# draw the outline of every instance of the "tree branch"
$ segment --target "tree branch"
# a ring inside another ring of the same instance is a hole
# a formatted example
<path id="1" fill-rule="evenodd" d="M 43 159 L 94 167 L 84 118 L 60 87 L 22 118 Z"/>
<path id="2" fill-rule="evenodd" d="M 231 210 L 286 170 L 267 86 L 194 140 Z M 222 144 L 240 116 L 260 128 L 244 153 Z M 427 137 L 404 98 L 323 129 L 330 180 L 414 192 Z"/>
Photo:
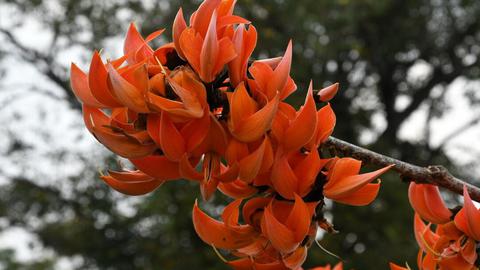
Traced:
<path id="1" fill-rule="evenodd" d="M 403 180 L 410 181 L 414 181 L 418 183 L 427 183 L 439 186 L 461 195 L 463 194 L 463 187 L 466 186 L 470 194 L 473 199 L 480 202 L 480 188 L 466 182 L 451 175 L 445 167 L 436 165 L 434 166 L 422 167 L 407 163 L 366 149 L 349 143 L 333 137 L 330 137 L 324 144 L 325 147 L 332 149 L 343 154 L 344 155 L 359 159 L 366 163 L 382 166 L 386 166 L 392 164 L 396 165 L 391 169 L 398 172 Z"/>

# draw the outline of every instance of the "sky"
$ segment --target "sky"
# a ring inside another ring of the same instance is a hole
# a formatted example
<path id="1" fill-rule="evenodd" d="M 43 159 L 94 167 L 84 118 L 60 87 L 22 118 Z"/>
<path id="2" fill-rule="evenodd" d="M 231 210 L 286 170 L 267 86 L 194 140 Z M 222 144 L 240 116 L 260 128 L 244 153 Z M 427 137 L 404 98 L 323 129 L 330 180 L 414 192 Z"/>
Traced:
<path id="1" fill-rule="evenodd" d="M 0 138 L 12 139 L 8 134 L 15 134 L 15 138 L 29 144 L 31 148 L 24 154 L 0 156 L 0 185 L 6 183 L 13 175 L 24 175 L 38 179 L 39 183 L 47 185 L 58 185 L 68 176 L 78 174 L 84 167 L 77 157 L 79 155 L 94 160 L 106 155 L 106 151 L 85 129 L 79 112 L 72 109 L 62 98 L 65 94 L 34 68 L 17 57 L 13 53 L 0 62 L 0 67 L 8 67 L 6 75 L 0 82 L 0 122 L 9 124 L 0 126 Z M 480 117 L 480 108 L 472 109 L 463 94 L 467 87 L 476 84 L 460 77 L 449 86 L 445 92 L 449 112 L 432 122 L 430 144 L 435 147 L 456 130 L 460 133 L 446 144 L 447 153 L 462 165 L 475 161 L 480 154 L 480 145 L 477 140 L 480 136 L 480 122 L 463 131 L 457 130 L 473 119 Z M 0 248 L 10 247 L 17 250 L 16 258 L 26 261 L 34 259 L 38 256 L 52 256 L 52 251 L 44 250 L 34 236 L 21 228 L 13 227 L 0 234 Z M 27 18 L 23 26 L 14 32 L 23 44 L 34 44 L 36 49 L 46 50 L 52 35 L 32 18 Z M 416 111 L 401 128 L 400 137 L 406 140 L 417 140 L 424 137 L 427 112 L 425 105 Z M 74 47 L 62 52 L 59 56 L 61 63 L 67 67 L 71 61 L 78 63 L 81 68 L 87 69 L 86 60 L 90 54 L 78 47 Z M 371 118 L 375 128 L 362 132 L 361 141 L 367 143 L 374 141 L 386 125 L 383 113 L 377 113 Z M 430 66 L 420 62 L 409 72 L 409 79 L 413 80 L 428 76 Z M 104 51 L 109 52 L 112 57 L 120 56 L 122 41 L 122 36 L 108 41 Z M 81 258 L 65 258 L 58 263 L 57 269 L 69 269 L 73 265 L 80 263 Z M 9 27 L 9 10 L 0 5 L 0 27 Z M 0 144 L 0 153 L 5 153 L 11 142 L 1 139 Z M 404 97 L 398 101 L 397 107 L 400 109 L 409 104 L 409 97 Z M 54 156 L 60 152 L 65 154 L 60 157 Z M 0 36 L 0 44 L 6 44 L 1 40 L 5 37 Z M 46 92 L 38 92 L 38 88 Z M 68 185 L 64 189 L 68 193 Z M 16 48 L 9 48 L 14 52 Z M 441 89 L 433 93 L 441 92 Z"/>

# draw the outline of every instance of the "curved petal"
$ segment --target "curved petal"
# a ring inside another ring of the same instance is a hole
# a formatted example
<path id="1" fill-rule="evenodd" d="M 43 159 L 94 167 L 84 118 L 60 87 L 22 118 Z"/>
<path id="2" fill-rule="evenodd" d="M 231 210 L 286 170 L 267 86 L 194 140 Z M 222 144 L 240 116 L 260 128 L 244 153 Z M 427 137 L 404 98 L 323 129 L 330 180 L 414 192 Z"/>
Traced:
<path id="1" fill-rule="evenodd" d="M 89 87 L 88 79 L 86 74 L 72 62 L 70 72 L 70 81 L 71 87 L 75 95 L 80 101 L 86 105 L 94 107 L 104 107 L 104 105 L 97 100 L 93 95 Z"/>
<path id="2" fill-rule="evenodd" d="M 226 206 L 223 211 L 221 217 L 224 222 L 226 226 L 236 226 L 238 225 L 239 213 L 239 208 L 242 202 L 242 200 L 241 199 L 237 199 Z"/>
<path id="3" fill-rule="evenodd" d="M 157 155 L 151 155 L 145 157 L 137 158 L 133 158 L 129 159 L 134 166 L 146 174 L 152 177 L 163 180 L 172 180 L 180 178 L 179 167 L 178 163 L 170 160 L 165 156 Z"/>
<path id="4" fill-rule="evenodd" d="M 227 183 L 219 183 L 218 188 L 222 193 L 226 195 L 235 199 L 247 198 L 257 193 L 257 189 L 254 187 L 249 185 L 243 181 L 237 179 L 235 181 Z"/>
<path id="5" fill-rule="evenodd" d="M 163 181 L 151 178 L 150 180 L 140 181 L 124 181 L 129 179 L 127 175 L 123 175 L 121 179 L 112 175 L 108 176 L 101 176 L 101 179 L 111 187 L 116 190 L 124 194 L 134 196 L 143 195 L 148 193 L 154 190 L 160 186 L 163 182 Z M 138 178 L 135 172 L 132 172 L 131 178 L 136 179 Z"/>
<path id="6" fill-rule="evenodd" d="M 232 61 L 237 56 L 237 52 L 236 51 L 233 42 L 228 38 L 226 37 L 219 40 L 219 51 L 217 56 L 215 65 L 213 70 L 213 74 L 212 74 L 214 77 L 222 71 L 225 65 Z"/>
<path id="7" fill-rule="evenodd" d="M 180 43 L 180 37 L 182 33 L 187 27 L 187 25 L 185 21 L 182 8 L 180 8 L 176 15 L 176 16 L 173 23 L 172 33 L 173 39 L 175 46 L 176 51 L 180 58 L 185 59 L 185 57 L 181 48 Z"/>
<path id="8" fill-rule="evenodd" d="M 145 99 L 146 92 L 150 89 L 149 80 L 149 76 L 147 66 L 148 65 L 143 62 L 136 64 L 128 67 L 127 69 L 123 70 L 121 76 L 128 82 L 136 88 L 143 99 Z M 142 104 L 146 102 L 144 100 Z"/>
<path id="9" fill-rule="evenodd" d="M 265 149 L 263 156 L 262 164 L 260 168 L 259 174 L 261 174 L 268 173 L 270 170 L 274 162 L 274 150 L 272 146 L 271 139 L 270 141 L 269 136 L 266 136 L 266 140 Z"/>
<path id="10" fill-rule="evenodd" d="M 267 91 L 269 97 L 275 95 L 275 93 L 282 91 L 285 87 L 286 84 L 289 77 L 291 67 L 292 57 L 292 41 L 290 40 L 284 55 L 282 59 L 278 65 L 275 69 L 273 73 L 273 77 L 268 79 L 270 80 Z"/>
<path id="11" fill-rule="evenodd" d="M 478 241 L 480 241 L 480 211 L 476 208 L 471 199 L 466 186 L 464 186 L 464 207 L 457 214 L 455 218 L 455 223 L 459 229 L 469 236 L 473 238 Z"/>
<path id="12" fill-rule="evenodd" d="M 249 150 L 248 145 L 247 143 L 240 142 L 234 138 L 230 138 L 229 141 L 225 154 L 225 158 L 226 158 L 228 164 L 232 164 L 235 163 L 245 157 L 249 154 Z"/>
<path id="13" fill-rule="evenodd" d="M 416 212 L 425 219 L 433 223 L 438 224 L 443 224 L 449 222 L 452 214 L 441 197 L 438 187 L 432 185 L 424 184 L 417 184 L 411 181 L 408 194 L 410 203 Z"/>
<path id="14" fill-rule="evenodd" d="M 314 149 L 295 166 L 294 171 L 295 174 L 299 180 L 298 183 L 298 193 L 300 196 L 304 196 L 310 192 L 316 180 L 316 178 L 320 171 L 322 164 L 318 151 Z"/>
<path id="15" fill-rule="evenodd" d="M 313 86 L 311 81 L 308 92 L 306 97 L 305 104 L 302 108 L 298 113 L 295 119 L 291 122 L 289 128 L 285 131 L 283 146 L 284 144 L 285 151 L 295 151 L 299 149 L 308 143 L 312 138 L 317 128 L 317 114 L 315 104 L 313 97 Z"/>
<path id="16" fill-rule="evenodd" d="M 154 178 L 138 170 L 136 171 L 116 171 L 108 170 L 108 174 L 119 181 L 124 182 L 142 182 L 154 180 Z"/>
<path id="17" fill-rule="evenodd" d="M 230 129 L 235 129 L 241 125 L 242 121 L 254 114 L 257 110 L 257 105 L 255 101 L 248 93 L 244 84 L 245 83 L 241 83 L 235 90 L 232 95 L 230 99 Z"/>
<path id="18" fill-rule="evenodd" d="M 294 252 L 283 258 L 283 262 L 287 268 L 295 270 L 300 268 L 305 261 L 307 257 L 308 251 L 306 247 L 304 246 L 299 246 Z"/>
<path id="19" fill-rule="evenodd" d="M 356 175 L 359 173 L 361 166 L 361 161 L 351 158 L 340 158 L 333 163 L 331 168 L 328 172 L 328 180 L 323 189 L 327 189 L 336 184 L 340 180 L 349 176 Z"/>
<path id="20" fill-rule="evenodd" d="M 204 82 L 208 83 L 212 82 L 215 78 L 214 70 L 217 59 L 219 52 L 219 42 L 217 36 L 216 24 L 217 18 L 217 14 L 215 10 L 210 19 L 209 26 L 204 39 L 200 55 L 200 67 L 199 74 L 201 78 Z M 196 18 L 201 17 L 197 14 Z"/>
<path id="21" fill-rule="evenodd" d="M 194 70 L 198 73 L 200 70 L 200 56 L 202 49 L 203 40 L 201 36 L 192 28 L 186 28 L 182 33 L 180 37 L 180 46 L 183 53 L 186 58 Z"/>
<path id="22" fill-rule="evenodd" d="M 433 233 L 430 229 L 430 225 L 427 226 L 422 220 L 418 214 L 415 214 L 414 221 L 414 231 L 416 240 L 419 246 L 425 253 L 429 253 L 433 250 L 432 248 L 437 240 L 438 240 L 439 236 Z"/>
<path id="23" fill-rule="evenodd" d="M 290 165 L 286 156 L 281 156 L 283 157 L 278 158 L 273 165 L 271 176 L 271 181 L 276 191 L 283 197 L 289 199 L 294 199 L 294 191 L 296 193 L 299 180 L 293 171 Z"/>
<path id="24" fill-rule="evenodd" d="M 149 91 L 146 95 L 147 101 L 150 107 L 151 108 L 156 111 L 159 112 L 165 111 L 172 114 L 180 116 L 189 117 L 190 115 L 184 108 L 182 102 L 177 101 L 168 99 L 150 92 Z"/>
<path id="25" fill-rule="evenodd" d="M 200 182 L 200 189 L 202 197 L 205 201 L 211 200 L 210 199 L 213 194 L 214 194 L 217 189 L 219 182 L 218 178 L 213 178 L 207 179 L 204 177 L 203 181 Z"/>
<path id="26" fill-rule="evenodd" d="M 274 92 L 267 92 L 268 86 L 271 81 L 274 72 L 272 67 L 267 63 L 260 61 L 256 61 L 247 69 L 252 76 L 254 80 L 250 81 L 258 88 L 257 91 L 259 91 L 266 95 L 269 100 L 273 99 L 279 92 L 276 88 Z M 278 58 L 280 62 L 281 58 Z M 253 88 L 255 87 L 250 87 Z"/>
<path id="27" fill-rule="evenodd" d="M 372 181 L 378 178 L 382 174 L 389 170 L 393 165 L 391 165 L 378 170 L 373 172 L 346 177 L 340 180 L 334 185 L 324 190 L 324 194 L 328 197 L 334 199 L 338 197 L 343 197 L 347 195 L 351 194 L 355 192 Z"/>
<path id="28" fill-rule="evenodd" d="M 364 206 L 369 204 L 377 197 L 380 187 L 380 183 L 375 183 L 373 184 L 371 183 L 364 186 L 358 190 L 351 194 L 345 196 L 341 196 L 333 198 L 336 201 L 344 204 L 356 206 Z"/>
<path id="29" fill-rule="evenodd" d="M 216 175 L 215 177 L 221 182 L 225 183 L 232 182 L 236 180 L 237 180 L 240 168 L 237 162 L 233 164 L 234 165 L 228 166 L 221 164 L 220 170 L 220 174 Z"/>
<path id="30" fill-rule="evenodd" d="M 277 111 L 279 100 L 278 95 L 275 98 L 267 103 L 266 106 L 261 109 L 252 115 L 245 119 L 237 126 L 231 131 L 233 136 L 239 140 L 245 142 L 252 142 L 257 140 L 261 138 L 271 127 L 273 119 Z"/>
<path id="31" fill-rule="evenodd" d="M 207 32 L 214 13 L 215 9 L 220 5 L 221 1 L 222 0 L 204 0 L 197 10 L 191 22 L 192 27 L 201 34 L 202 38 L 203 37 L 205 36 Z M 216 20 L 215 18 L 215 22 L 216 24 Z"/>
<path id="32" fill-rule="evenodd" d="M 286 220 L 285 225 L 294 232 L 296 242 L 302 242 L 309 230 L 311 223 L 312 217 L 309 208 L 302 198 L 296 194 L 294 194 L 295 198 L 295 201 L 292 209 Z"/>
<path id="33" fill-rule="evenodd" d="M 89 86 L 92 92 L 92 94 L 99 102 L 103 104 L 107 107 L 120 107 L 121 105 L 118 101 L 110 91 L 108 85 L 108 73 L 106 68 L 98 52 L 95 51 L 92 58 L 89 71 L 88 80 Z"/>
<path id="34" fill-rule="evenodd" d="M 132 138 L 129 137 L 122 133 L 116 133 L 104 126 L 109 124 L 109 118 L 100 109 L 83 105 L 83 116 L 85 124 L 91 133 L 95 136 L 98 141 L 115 153 L 123 157 L 132 158 L 148 156 L 156 150 L 156 147 L 154 143 L 142 144 Z"/>
<path id="35" fill-rule="evenodd" d="M 259 222 L 259 215 L 257 214 L 263 215 L 264 208 L 271 202 L 272 198 L 270 197 L 254 197 L 256 198 L 252 198 L 245 203 L 242 210 L 242 216 L 245 222 L 245 223 L 249 224 L 253 226 L 257 226 L 260 225 Z"/>
<path id="36" fill-rule="evenodd" d="M 191 164 L 188 158 L 187 154 L 185 154 L 180 161 L 179 167 L 180 175 L 185 178 L 187 179 L 199 181 L 203 180 L 203 174 L 202 174 L 196 170 L 195 169 Z"/>
<path id="37" fill-rule="evenodd" d="M 334 129 L 336 122 L 336 117 L 329 103 L 317 111 L 317 127 L 314 145 L 309 147 L 312 149 L 317 148 L 321 143 L 325 142 L 332 133 Z"/>
<path id="38" fill-rule="evenodd" d="M 221 16 L 220 12 L 218 12 L 219 18 L 218 17 L 217 27 L 220 29 L 226 26 L 234 24 L 239 24 L 241 25 L 246 24 L 250 24 L 251 22 L 244 18 L 236 15 L 231 15 Z"/>
<path id="39" fill-rule="evenodd" d="M 235 50 L 237 53 L 237 57 L 228 64 L 230 81 L 233 86 L 236 87 L 243 81 L 247 78 L 247 73 L 248 61 L 256 45 L 257 39 L 257 32 L 254 26 L 249 26 L 247 31 L 242 23 L 235 31 L 233 39 L 232 39 Z"/>
<path id="40" fill-rule="evenodd" d="M 194 203 L 192 218 L 195 230 L 201 239 L 205 242 L 218 248 L 234 250 L 247 246 L 253 243 L 257 235 L 257 234 L 252 227 L 247 225 L 243 226 L 230 227 L 210 217 L 199 209 L 197 202 Z"/>
<path id="41" fill-rule="evenodd" d="M 264 213 L 264 217 L 265 231 L 262 233 L 265 233 L 270 241 L 273 247 L 283 254 L 287 254 L 292 252 L 298 247 L 300 243 L 295 239 L 295 234 L 287 227 L 283 224 L 278 221 L 273 214 L 272 210 L 270 206 L 266 207 Z"/>
<path id="42" fill-rule="evenodd" d="M 160 115 L 156 114 L 148 114 L 147 117 L 147 124 L 146 129 L 149 135 L 159 148 L 160 146 L 161 148 L 160 139 Z"/>
<path id="43" fill-rule="evenodd" d="M 133 64 L 144 59 L 136 59 L 137 54 L 141 49 L 141 55 L 144 57 L 149 57 L 153 55 L 153 51 L 150 46 L 146 45 L 146 42 L 140 34 L 133 23 L 131 23 L 128 30 L 125 40 L 124 45 L 124 54 L 128 57 L 127 60 L 129 64 Z"/>
<path id="44" fill-rule="evenodd" d="M 116 97 L 123 105 L 136 112 L 143 113 L 149 112 L 145 101 L 145 97 L 141 90 L 142 89 L 138 89 L 119 74 L 115 68 L 110 64 L 107 64 L 107 68 L 109 76 L 109 80 L 108 80 L 110 88 Z"/>
<path id="45" fill-rule="evenodd" d="M 474 265 L 476 261 L 478 256 L 476 250 L 476 242 L 472 239 L 468 239 L 466 244 L 463 247 L 460 252 L 462 256 L 462 260 L 463 258 L 468 264 L 473 265 Z"/>
<path id="46" fill-rule="evenodd" d="M 180 132 L 185 139 L 186 147 L 187 151 L 190 152 L 194 151 L 205 139 L 208 134 L 210 127 L 210 117 L 208 109 L 206 107 L 203 117 L 199 119 L 192 120 L 184 125 L 180 131 Z"/>
<path id="47" fill-rule="evenodd" d="M 339 85 L 339 83 L 334 83 L 336 84 L 331 85 L 320 90 L 319 90 L 317 94 L 320 100 L 320 101 L 325 102 L 331 101 L 338 91 Z"/>
<path id="48" fill-rule="evenodd" d="M 173 161 L 179 161 L 186 152 L 185 140 L 174 124 L 171 120 L 167 113 L 163 112 L 161 113 L 160 128 L 160 140 L 163 152 L 167 158 Z"/>
<path id="49" fill-rule="evenodd" d="M 168 80 L 168 82 L 172 88 L 175 93 L 179 96 L 182 101 L 182 105 L 189 114 L 190 117 L 195 118 L 201 118 L 204 114 L 204 109 L 199 97 L 194 93 L 199 92 L 205 92 L 205 87 L 198 81 L 194 80 L 189 75 L 183 76 L 184 80 L 184 85 L 189 88 L 185 88 L 173 80 Z"/>
<path id="50" fill-rule="evenodd" d="M 269 137 L 265 137 L 261 145 L 254 151 L 249 155 L 242 159 L 239 163 L 239 178 L 248 183 L 252 182 L 259 172 L 261 168 L 267 142 L 268 138 Z"/>
<path id="51" fill-rule="evenodd" d="M 207 135 L 199 148 L 200 148 L 205 152 L 214 152 L 219 154 L 223 156 L 227 148 L 228 143 L 227 134 L 224 128 L 220 122 L 216 118 L 212 113 L 209 113 L 210 121 L 210 126 Z"/>

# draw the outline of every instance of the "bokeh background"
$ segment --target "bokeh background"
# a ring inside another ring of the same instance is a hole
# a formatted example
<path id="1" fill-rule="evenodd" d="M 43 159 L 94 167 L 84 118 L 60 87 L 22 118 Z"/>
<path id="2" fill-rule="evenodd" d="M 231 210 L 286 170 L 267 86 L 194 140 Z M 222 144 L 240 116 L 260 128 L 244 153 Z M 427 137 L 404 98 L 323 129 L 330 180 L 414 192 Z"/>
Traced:
<path id="1" fill-rule="evenodd" d="M 185 14 L 191 14 L 200 1 L 134 0 L 0 0 L 0 269 L 227 269 L 211 249 L 196 236 L 191 223 L 191 206 L 199 193 L 198 187 L 188 182 L 169 182 L 150 195 L 132 198 L 124 196 L 110 189 L 98 179 L 98 172 L 122 162 L 108 152 L 88 134 L 81 119 L 80 106 L 70 90 L 68 74 L 70 62 L 74 61 L 86 71 L 93 50 L 102 48 L 105 57 L 120 57 L 124 34 L 130 21 L 134 21 L 145 35 L 159 28 L 168 28 L 162 43 L 170 39 L 171 23 L 179 7 L 183 5 Z M 340 82 L 342 88 L 332 104 L 338 119 L 335 136 L 418 165 L 443 164 L 456 175 L 475 183 L 480 171 L 480 84 L 480 0 L 239 0 L 236 11 L 252 21 L 259 31 L 259 42 L 254 57 L 271 57 L 281 55 L 291 37 L 294 41 L 293 76 L 300 89 L 290 101 L 298 106 L 305 94 L 305 86 L 312 78 L 317 89 L 334 82 Z M 412 214 L 406 194 L 407 186 L 395 173 L 385 175 L 379 198 L 369 207 L 350 207 L 330 204 L 328 216 L 341 233 L 323 236 L 320 241 L 324 247 L 346 260 L 346 269 L 386 269 L 388 261 L 415 263 L 417 248 L 412 232 Z M 306 267 L 338 260 L 316 247 L 311 247 Z M 218 214 L 226 199 L 217 194 L 214 200 L 204 205 L 213 214 Z M 449 196 L 449 201 L 454 202 L 457 198 Z"/>

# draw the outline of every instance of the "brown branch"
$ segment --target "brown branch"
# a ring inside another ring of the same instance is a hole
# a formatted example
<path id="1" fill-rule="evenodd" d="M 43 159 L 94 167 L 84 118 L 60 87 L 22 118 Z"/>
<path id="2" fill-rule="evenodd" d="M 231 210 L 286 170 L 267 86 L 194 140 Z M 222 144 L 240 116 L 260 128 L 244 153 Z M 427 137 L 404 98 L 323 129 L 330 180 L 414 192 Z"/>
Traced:
<path id="1" fill-rule="evenodd" d="M 403 180 L 410 181 L 414 181 L 420 183 L 427 183 L 436 185 L 442 187 L 458 194 L 463 194 L 463 188 L 465 185 L 468 189 L 469 193 L 473 199 L 480 202 L 480 188 L 466 182 L 451 175 L 445 167 L 436 165 L 434 166 L 422 167 L 407 163 L 366 149 L 349 143 L 333 137 L 330 137 L 324 144 L 325 147 L 332 149 L 346 156 L 349 156 L 361 160 L 366 163 L 380 166 L 395 165 L 392 169 L 398 172 Z"/>

